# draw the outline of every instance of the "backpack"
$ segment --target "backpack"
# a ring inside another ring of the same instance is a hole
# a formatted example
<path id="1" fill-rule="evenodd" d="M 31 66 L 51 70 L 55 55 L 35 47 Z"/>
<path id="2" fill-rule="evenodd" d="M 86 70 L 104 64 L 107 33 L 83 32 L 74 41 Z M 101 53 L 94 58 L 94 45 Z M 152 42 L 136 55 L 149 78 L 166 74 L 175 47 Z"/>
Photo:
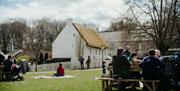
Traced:
<path id="1" fill-rule="evenodd" d="M 177 62 L 179 62 L 180 60 L 180 53 L 178 52 L 176 52 L 172 54 L 171 57 Z"/>
<path id="2" fill-rule="evenodd" d="M 176 80 L 180 80 L 180 53 L 178 52 L 176 52 L 172 54 L 172 58 L 173 58 L 176 64 L 176 72 L 175 76 Z"/>
<path id="3" fill-rule="evenodd" d="M 160 59 L 163 65 L 163 67 L 162 71 L 163 75 L 170 76 L 174 76 L 176 72 L 176 64 L 172 57 L 168 56 L 165 56 Z"/>

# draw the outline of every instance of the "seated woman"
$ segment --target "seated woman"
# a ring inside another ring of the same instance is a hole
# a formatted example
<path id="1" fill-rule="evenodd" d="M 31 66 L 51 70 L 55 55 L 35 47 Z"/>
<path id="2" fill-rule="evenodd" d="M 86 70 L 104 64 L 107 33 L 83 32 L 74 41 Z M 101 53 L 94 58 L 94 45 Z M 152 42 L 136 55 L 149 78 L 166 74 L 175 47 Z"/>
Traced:
<path id="1" fill-rule="evenodd" d="M 18 80 L 23 80 L 24 79 L 22 75 L 20 74 L 21 68 L 22 67 L 17 67 L 17 65 L 16 64 L 12 64 L 11 69 L 12 80 L 15 80 L 13 81 Z"/>
<path id="2" fill-rule="evenodd" d="M 141 67 L 140 69 L 139 65 L 141 61 L 142 60 L 137 59 L 137 55 L 138 56 L 136 52 L 132 52 L 129 58 L 130 60 L 128 61 L 131 61 L 131 72 L 138 73 L 138 75 L 141 70 Z"/>
<path id="3" fill-rule="evenodd" d="M 139 65 L 141 61 L 138 59 L 137 60 L 137 56 L 138 56 L 136 52 L 132 52 L 129 57 L 130 60 L 128 61 L 131 61 L 131 69 L 130 78 L 133 79 L 140 79 L 141 77 L 140 73 L 140 69 Z M 134 89 L 137 85 L 139 88 L 139 83 L 137 82 L 133 83 L 135 82 L 132 83 Z"/>
<path id="4" fill-rule="evenodd" d="M 64 69 L 61 63 L 59 63 L 59 65 L 57 69 L 57 72 L 53 75 L 56 76 L 64 76 Z"/>

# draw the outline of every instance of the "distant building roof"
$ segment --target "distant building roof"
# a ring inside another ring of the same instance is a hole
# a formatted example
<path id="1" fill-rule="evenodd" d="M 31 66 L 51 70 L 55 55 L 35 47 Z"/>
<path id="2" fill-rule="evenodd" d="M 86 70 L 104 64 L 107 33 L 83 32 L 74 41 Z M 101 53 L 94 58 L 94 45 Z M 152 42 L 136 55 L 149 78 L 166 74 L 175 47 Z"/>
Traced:
<path id="1" fill-rule="evenodd" d="M 129 35 L 128 35 L 122 31 L 117 31 L 103 32 L 100 33 L 103 38 L 110 42 L 114 42 L 125 41 L 141 41 L 139 40 L 144 41 L 152 41 L 151 37 L 150 37 L 142 30 L 133 30 L 135 31 L 131 31 L 127 34 L 131 34 Z M 125 39 L 122 37 L 125 36 Z M 149 31 L 151 31 L 150 29 Z"/>
<path id="2" fill-rule="evenodd" d="M 107 41 L 116 42 L 114 41 L 118 42 L 116 41 L 121 41 L 121 37 L 122 33 L 121 31 L 115 31 L 111 32 L 104 32 L 100 33 L 102 37 L 103 36 Z"/>
<path id="3" fill-rule="evenodd" d="M 107 48 L 108 46 L 105 40 L 96 32 L 92 29 L 85 27 L 81 26 L 81 25 L 76 23 L 72 23 L 73 25 L 80 34 L 84 39 L 86 41 L 87 45 L 93 47 L 100 48 L 104 47 L 102 48 Z"/>

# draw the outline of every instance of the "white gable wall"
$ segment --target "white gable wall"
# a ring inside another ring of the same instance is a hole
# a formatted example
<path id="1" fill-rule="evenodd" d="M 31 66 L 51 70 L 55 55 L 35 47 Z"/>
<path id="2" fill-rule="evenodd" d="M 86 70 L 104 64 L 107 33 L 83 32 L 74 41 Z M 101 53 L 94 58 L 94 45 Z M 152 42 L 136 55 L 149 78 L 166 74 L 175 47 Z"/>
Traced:
<path id="1" fill-rule="evenodd" d="M 64 29 L 62 31 L 58 36 L 54 42 L 53 41 L 52 48 L 52 57 L 55 58 L 71 58 L 71 69 L 79 69 L 80 67 L 79 56 L 83 56 L 85 60 L 84 59 L 84 64 L 85 68 L 87 67 L 86 62 L 86 61 L 89 55 L 91 58 L 91 62 L 90 67 L 92 68 L 97 67 L 101 67 L 102 63 L 102 49 L 92 47 L 88 46 L 87 45 L 85 41 L 79 33 L 72 24 L 72 22 L 68 22 Z M 107 51 L 105 48 L 103 51 L 103 58 L 107 57 Z"/>
<path id="2" fill-rule="evenodd" d="M 72 25 L 68 23 L 62 31 L 58 36 L 54 42 L 53 41 L 52 48 L 53 53 L 52 51 L 52 57 L 55 58 L 71 58 L 72 54 L 72 52 L 71 52 L 73 48 L 72 47 L 73 35 L 72 31 L 74 30 L 74 26 L 73 28 Z"/>
<path id="3" fill-rule="evenodd" d="M 52 50 L 52 57 L 55 58 L 71 58 L 71 62 L 70 64 L 72 69 L 76 68 L 75 65 L 78 65 L 77 58 L 75 54 L 76 52 L 75 53 L 75 48 L 74 48 L 76 44 L 74 40 L 76 38 L 74 38 L 75 36 L 73 35 L 77 35 L 79 36 L 77 31 L 74 27 L 71 22 L 68 22 L 64 29 L 62 31 L 58 36 L 54 42 L 53 41 Z"/>

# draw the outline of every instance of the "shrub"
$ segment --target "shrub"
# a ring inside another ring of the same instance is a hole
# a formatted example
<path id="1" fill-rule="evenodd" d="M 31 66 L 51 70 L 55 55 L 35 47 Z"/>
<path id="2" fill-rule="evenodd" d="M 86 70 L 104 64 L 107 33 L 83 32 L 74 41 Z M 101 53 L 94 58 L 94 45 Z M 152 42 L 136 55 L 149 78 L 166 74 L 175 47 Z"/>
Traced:
<path id="1" fill-rule="evenodd" d="M 17 59 L 17 64 L 21 63 L 19 62 L 22 61 L 22 59 L 24 59 L 28 61 L 30 60 L 30 56 L 26 55 L 24 55 L 17 57 L 16 61 Z"/>

